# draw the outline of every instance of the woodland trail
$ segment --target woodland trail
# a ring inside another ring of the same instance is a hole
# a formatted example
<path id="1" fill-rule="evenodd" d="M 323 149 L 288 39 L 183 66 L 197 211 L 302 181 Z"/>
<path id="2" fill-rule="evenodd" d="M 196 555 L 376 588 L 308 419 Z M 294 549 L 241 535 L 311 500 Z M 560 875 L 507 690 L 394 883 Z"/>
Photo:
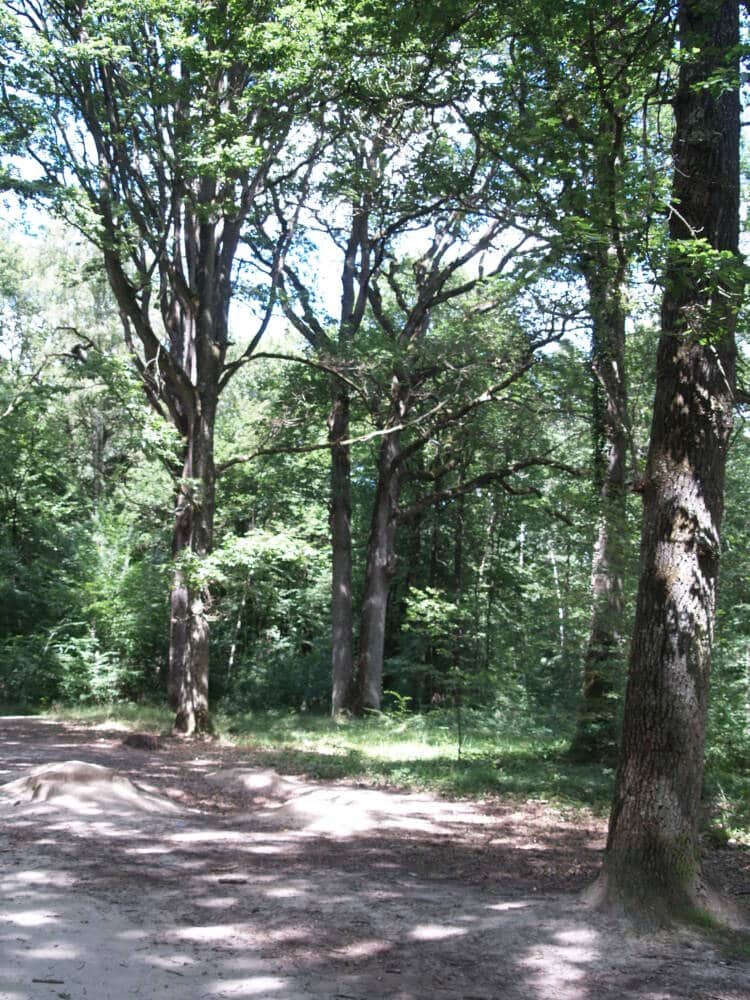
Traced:
<path id="1" fill-rule="evenodd" d="M 277 776 L 265 766 L 262 753 L 234 747 L 166 741 L 158 751 L 126 747 L 114 726 L 84 727 L 36 718 L 0 718 L 0 785 L 25 776 L 32 767 L 75 760 L 104 766 L 133 781 L 143 801 L 109 795 L 106 784 L 70 781 L 63 798 L 26 802 L 17 794 L 0 794 L 0 1000 L 117 1000 L 163 996 L 183 1000 L 223 998 L 455 1000 L 749 1000 L 750 961 L 727 954 L 694 932 L 633 937 L 619 923 L 588 912 L 578 898 L 598 866 L 605 823 L 590 815 L 563 813 L 542 802 L 451 802 L 429 796 Z M 712 875 L 742 902 L 750 885 L 750 852 L 739 847 L 717 850 L 708 861 Z"/>

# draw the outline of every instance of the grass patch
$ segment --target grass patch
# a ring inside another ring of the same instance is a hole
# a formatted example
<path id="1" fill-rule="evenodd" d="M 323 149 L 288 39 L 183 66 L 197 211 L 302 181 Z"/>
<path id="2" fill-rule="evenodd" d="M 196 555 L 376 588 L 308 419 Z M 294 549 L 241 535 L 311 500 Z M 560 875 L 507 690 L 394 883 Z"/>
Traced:
<path id="1" fill-rule="evenodd" d="M 606 810 L 612 793 L 613 775 L 611 769 L 570 763 L 564 756 L 566 743 L 543 732 L 507 735 L 508 727 L 497 724 L 493 739 L 491 727 L 485 726 L 465 740 L 460 760 L 450 719 L 438 712 L 420 716 L 375 716 L 364 719 L 333 720 L 326 717 L 285 713 L 259 712 L 240 716 L 220 715 L 215 719 L 219 733 L 263 756 L 264 763 L 280 771 L 305 774 L 320 779 L 351 779 L 373 784 L 436 792 L 444 795 L 476 798 L 491 795 L 544 799 L 557 804 Z"/>
<path id="2" fill-rule="evenodd" d="M 708 815 L 709 836 L 720 842 L 734 839 L 750 845 L 750 797 L 747 790 L 750 785 L 750 768 L 737 768 L 719 767 L 715 762 L 707 770 L 704 787 L 704 799 L 706 803 Z"/>
<path id="3" fill-rule="evenodd" d="M 676 909 L 674 916 L 677 921 L 686 925 L 705 930 L 724 931 L 724 926 L 718 918 L 708 911 L 699 907 L 693 907 L 685 906 Z"/>
<path id="4" fill-rule="evenodd" d="M 110 722 L 125 725 L 134 730 L 160 732 L 171 729 L 174 713 L 166 707 L 154 705 L 122 702 L 105 705 L 53 705 L 38 714 L 56 720 L 92 725 Z"/>
<path id="5" fill-rule="evenodd" d="M 327 716 L 293 712 L 271 711 L 237 714 L 218 711 L 214 717 L 217 734 L 252 752 L 254 758 L 282 773 L 303 774 L 321 780 L 353 780 L 371 785 L 430 791 L 447 796 L 477 798 L 492 796 L 542 800 L 568 808 L 586 808 L 604 816 L 610 806 L 614 777 L 613 768 L 572 762 L 566 757 L 567 740 L 554 725 L 504 718 L 492 713 L 466 713 L 466 737 L 458 760 L 454 718 L 450 712 L 435 711 L 422 715 L 399 713 L 335 720 Z M 749 773 L 719 768 L 714 761 L 707 774 L 706 797 L 710 804 L 711 826 L 721 830 L 721 836 L 750 844 L 750 804 L 746 792 Z M 54 706 L 44 712 L 47 717 L 89 725 L 112 722 L 137 730 L 164 732 L 171 728 L 173 713 L 163 706 L 118 703 L 98 706 Z M 29 710 L 5 705 L 0 711 L 5 714 L 27 714 Z"/>

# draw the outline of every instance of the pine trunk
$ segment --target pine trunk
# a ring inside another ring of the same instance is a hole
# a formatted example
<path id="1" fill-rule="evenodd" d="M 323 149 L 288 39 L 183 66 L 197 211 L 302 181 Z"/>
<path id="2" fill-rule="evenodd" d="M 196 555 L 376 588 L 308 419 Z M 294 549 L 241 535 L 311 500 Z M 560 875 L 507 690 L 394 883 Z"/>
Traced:
<path id="1" fill-rule="evenodd" d="M 675 106 L 673 210 L 671 219 L 652 430 L 645 480 L 641 570 L 623 726 L 623 737 L 604 868 L 597 892 L 606 903 L 632 907 L 639 913 L 672 915 L 701 901 L 698 831 L 710 662 L 718 570 L 726 454 L 732 422 L 735 374 L 734 331 L 744 278 L 738 255 L 739 177 L 739 109 L 736 56 L 739 39 L 737 0 L 681 0 L 678 11 L 679 38 L 683 54 Z"/>
<path id="2" fill-rule="evenodd" d="M 332 541 L 332 581 L 331 604 L 332 638 L 332 715 L 336 716 L 351 706 L 354 666 L 353 643 L 352 565 L 351 519 L 352 510 L 351 487 L 351 466 L 349 446 L 333 446 L 331 450 L 330 510 L 330 525 Z M 347 391 L 338 381 L 334 381 L 332 391 L 332 407 L 329 420 L 329 440 L 333 442 L 348 438 L 350 405 Z"/>

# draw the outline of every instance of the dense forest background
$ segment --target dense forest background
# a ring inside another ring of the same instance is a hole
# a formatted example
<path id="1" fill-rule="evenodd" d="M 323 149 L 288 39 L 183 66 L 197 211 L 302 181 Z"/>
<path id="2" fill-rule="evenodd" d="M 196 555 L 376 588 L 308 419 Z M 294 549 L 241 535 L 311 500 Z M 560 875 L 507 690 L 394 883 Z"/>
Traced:
<path id="1" fill-rule="evenodd" d="M 2 701 L 26 707 L 163 698 L 168 648 L 170 529 L 174 503 L 174 434 L 146 407 L 124 350 L 114 307 L 96 259 L 75 234 L 37 218 L 32 227 L 6 223 L 2 249 L 2 462 Z M 589 627 L 591 554 L 597 513 L 592 471 L 590 355 L 581 333 L 542 355 L 509 400 L 487 405 L 475 419 L 460 421 L 431 443 L 418 472 L 443 467 L 445 454 L 458 455 L 467 479 L 490 450 L 509 464 L 530 454 L 556 455 L 574 471 L 532 468 L 509 489 L 492 483 L 425 508 L 403 531 L 388 615 L 384 681 L 386 710 L 451 711 L 456 698 L 481 729 L 551 728 L 568 737 L 573 729 Z M 327 449 L 285 455 L 284 448 L 303 448 L 324 438 L 327 375 L 287 361 L 268 359 L 246 368 L 237 378 L 220 414 L 217 455 L 270 451 L 231 469 L 220 479 L 216 549 L 202 568 L 212 603 L 211 694 L 217 708 L 234 713 L 267 708 L 325 712 L 330 709 L 330 563 Z M 740 419 L 730 453 L 724 554 L 711 706 L 710 751 L 745 759 L 750 707 L 750 606 L 747 571 L 750 453 L 746 428 Z M 637 447 L 644 450 L 653 380 L 655 328 L 646 312 L 628 340 Z M 353 528 L 357 593 L 361 593 L 368 524 L 376 487 L 377 439 L 355 445 Z M 626 606 L 632 609 L 640 525 L 640 497 L 631 493 L 628 504 Z M 461 315 L 447 314 L 442 331 L 454 362 L 461 347 L 477 350 L 477 336 Z M 268 352 L 302 353 L 292 331 L 271 336 Z M 356 432 L 366 437 L 372 426 L 366 413 L 355 413 Z M 418 498 L 421 478 L 409 489 Z M 85 355 L 77 349 L 85 330 Z"/>
<path id="2" fill-rule="evenodd" d="M 209 727 L 207 701 L 219 712 L 428 713 L 457 729 L 460 744 L 474 733 L 545 730 L 571 743 L 579 759 L 613 762 L 637 582 L 642 500 L 668 242 L 673 93 L 686 50 L 676 48 L 670 4 L 521 4 L 512 12 L 469 4 L 335 4 L 165 5 L 152 0 L 137 4 L 137 19 L 114 3 L 22 5 L 3 14 L 2 187 L 7 191 L 0 245 L 0 701 L 18 706 L 172 700 L 183 731 Z M 739 393 L 730 447 L 708 734 L 708 758 L 741 769 L 750 751 L 749 439 Z M 724 265 L 700 245 L 701 265 L 709 277 Z M 741 379 L 746 313 L 738 319 Z"/>

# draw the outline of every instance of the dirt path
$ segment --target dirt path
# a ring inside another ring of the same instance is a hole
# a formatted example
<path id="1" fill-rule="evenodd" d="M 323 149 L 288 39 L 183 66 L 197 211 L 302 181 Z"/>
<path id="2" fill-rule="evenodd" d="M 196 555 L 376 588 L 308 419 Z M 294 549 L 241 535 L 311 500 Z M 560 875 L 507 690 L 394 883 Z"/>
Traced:
<path id="1" fill-rule="evenodd" d="M 322 785 L 265 771 L 262 756 L 235 749 L 170 743 L 156 752 L 123 747 L 122 733 L 55 724 L 44 720 L 0 718 L 0 784 L 19 778 L 35 765 L 76 760 L 112 767 L 175 808 L 152 812 L 91 793 L 33 803 L 0 794 L 0 1000 L 117 1000 L 163 996 L 183 1000 L 223 998 L 453 1000 L 749 1000 L 750 962 L 728 958 L 694 935 L 631 937 L 617 924 L 586 912 L 576 898 L 597 867 L 604 825 L 591 817 L 565 817 L 542 803 L 457 803 L 342 784 Z M 718 852 L 710 861 L 715 876 L 740 895 L 750 888 L 750 857 L 740 848 Z"/>

